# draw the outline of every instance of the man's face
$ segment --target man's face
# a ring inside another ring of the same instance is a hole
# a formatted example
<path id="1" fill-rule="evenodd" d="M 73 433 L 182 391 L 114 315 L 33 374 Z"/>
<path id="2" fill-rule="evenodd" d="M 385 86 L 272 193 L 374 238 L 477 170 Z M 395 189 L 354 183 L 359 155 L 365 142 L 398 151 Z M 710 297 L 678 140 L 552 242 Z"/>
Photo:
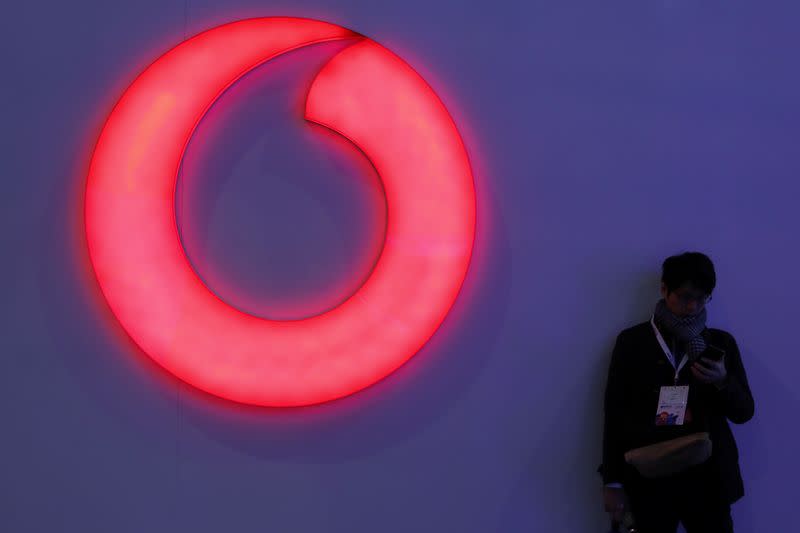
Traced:
<path id="1" fill-rule="evenodd" d="M 683 317 L 695 315 L 701 311 L 705 305 L 708 295 L 705 294 L 690 283 L 685 284 L 668 294 L 666 285 L 662 282 L 661 289 L 661 293 L 665 300 L 667 308 L 675 315 L 679 317 Z"/>

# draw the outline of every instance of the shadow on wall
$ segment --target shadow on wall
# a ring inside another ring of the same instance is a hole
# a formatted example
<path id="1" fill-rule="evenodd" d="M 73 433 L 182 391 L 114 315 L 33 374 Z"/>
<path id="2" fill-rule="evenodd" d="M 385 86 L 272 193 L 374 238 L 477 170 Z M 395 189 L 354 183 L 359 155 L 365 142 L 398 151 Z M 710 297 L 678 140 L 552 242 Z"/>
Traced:
<path id="1" fill-rule="evenodd" d="M 535 423 L 536 435 L 531 438 L 533 444 L 526 467 L 511 490 L 506 504 L 502 511 L 496 531 L 535 531 L 544 526 L 566 531 L 604 531 L 609 528 L 608 515 L 602 510 L 602 480 L 596 470 L 602 459 L 602 429 L 603 399 L 610 355 L 619 330 L 647 319 L 658 296 L 659 275 L 648 271 L 633 275 L 633 282 L 628 279 L 608 279 L 605 285 L 624 284 L 620 289 L 631 297 L 626 324 L 620 328 L 611 325 L 602 342 L 594 342 L 584 358 L 585 368 L 570 367 L 569 371 L 575 373 L 574 387 L 558 390 L 559 397 L 549 397 L 548 408 L 541 412 Z M 569 320 L 579 324 L 598 319 L 588 306 L 578 310 Z M 578 338 L 563 347 L 564 353 L 586 352 L 588 340 Z M 591 291 L 596 290 L 596 279 L 591 279 L 584 293 L 590 299 L 595 298 Z M 554 457 L 571 459 L 567 461 L 552 461 Z"/>
<path id="2" fill-rule="evenodd" d="M 551 406 L 559 405 L 551 410 L 546 420 L 538 419 L 536 425 L 538 436 L 530 453 L 530 459 L 511 490 L 506 504 L 502 511 L 496 531 L 536 531 L 543 526 L 565 531 L 603 531 L 601 526 L 608 525 L 601 501 L 601 480 L 595 472 L 599 462 L 599 449 L 602 429 L 601 408 L 597 400 L 602 397 L 604 378 L 607 366 L 607 358 L 594 357 L 594 363 L 583 375 L 584 379 L 576 380 L 576 386 L 562 392 L 565 398 L 572 398 L 572 402 L 560 402 L 551 398 Z M 571 458 L 570 462 L 552 461 L 552 457 Z"/>
<path id="3" fill-rule="evenodd" d="M 413 437 L 445 414 L 469 388 L 470 384 L 479 376 L 505 322 L 505 314 L 510 296 L 510 277 L 511 252 L 506 230 L 490 193 L 483 188 L 476 168 L 476 188 L 480 199 L 476 239 L 472 263 L 458 299 L 439 329 L 423 348 L 405 364 L 385 379 L 351 396 L 326 404 L 296 409 L 266 409 L 242 407 L 231 408 L 231 404 L 182 385 L 182 423 L 189 424 L 229 447 L 259 458 L 274 458 L 302 463 L 331 463 L 367 456 Z M 487 307 L 499 312 L 486 313 Z"/>

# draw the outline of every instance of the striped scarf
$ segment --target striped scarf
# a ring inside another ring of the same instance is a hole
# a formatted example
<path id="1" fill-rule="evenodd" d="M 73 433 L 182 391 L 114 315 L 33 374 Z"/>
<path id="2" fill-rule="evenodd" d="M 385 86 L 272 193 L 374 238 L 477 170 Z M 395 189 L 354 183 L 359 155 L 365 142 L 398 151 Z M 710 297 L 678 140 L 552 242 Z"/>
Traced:
<path id="1" fill-rule="evenodd" d="M 687 354 L 689 361 L 695 361 L 706 348 L 706 343 L 701 334 L 705 328 L 707 315 L 705 306 L 698 314 L 681 318 L 675 315 L 667 308 L 665 301 L 662 297 L 656 304 L 654 314 L 656 325 L 668 333 L 678 345 L 679 351 Z M 675 357 L 678 358 L 678 353 L 674 353 Z"/>

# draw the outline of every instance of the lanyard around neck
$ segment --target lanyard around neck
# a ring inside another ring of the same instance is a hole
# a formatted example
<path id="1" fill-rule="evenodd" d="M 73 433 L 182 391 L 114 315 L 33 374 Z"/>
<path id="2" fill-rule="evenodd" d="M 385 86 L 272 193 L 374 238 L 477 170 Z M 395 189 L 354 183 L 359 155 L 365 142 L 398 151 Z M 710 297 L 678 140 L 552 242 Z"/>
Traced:
<path id="1" fill-rule="evenodd" d="M 670 363 L 675 369 L 675 374 L 674 379 L 676 384 L 677 384 L 680 371 L 686 363 L 688 359 L 685 354 L 683 356 L 680 362 L 676 364 L 675 357 L 668 347 L 660 332 L 656 326 L 653 315 L 651 318 L 651 324 L 657 339 L 661 347 Z"/>

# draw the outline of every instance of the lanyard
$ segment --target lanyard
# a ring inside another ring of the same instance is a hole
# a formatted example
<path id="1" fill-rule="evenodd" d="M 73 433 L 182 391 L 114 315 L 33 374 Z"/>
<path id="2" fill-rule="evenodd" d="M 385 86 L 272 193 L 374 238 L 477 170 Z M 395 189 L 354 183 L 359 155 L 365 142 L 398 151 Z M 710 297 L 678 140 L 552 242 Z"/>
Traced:
<path id="1" fill-rule="evenodd" d="M 686 363 L 688 359 L 684 354 L 680 362 L 676 365 L 676 361 L 674 356 L 668 347 L 660 332 L 656 326 L 654 320 L 654 315 L 653 315 L 650 322 L 655 333 L 657 339 L 667 358 L 675 370 L 675 374 L 674 378 L 675 384 L 677 384 L 680 371 Z"/>

